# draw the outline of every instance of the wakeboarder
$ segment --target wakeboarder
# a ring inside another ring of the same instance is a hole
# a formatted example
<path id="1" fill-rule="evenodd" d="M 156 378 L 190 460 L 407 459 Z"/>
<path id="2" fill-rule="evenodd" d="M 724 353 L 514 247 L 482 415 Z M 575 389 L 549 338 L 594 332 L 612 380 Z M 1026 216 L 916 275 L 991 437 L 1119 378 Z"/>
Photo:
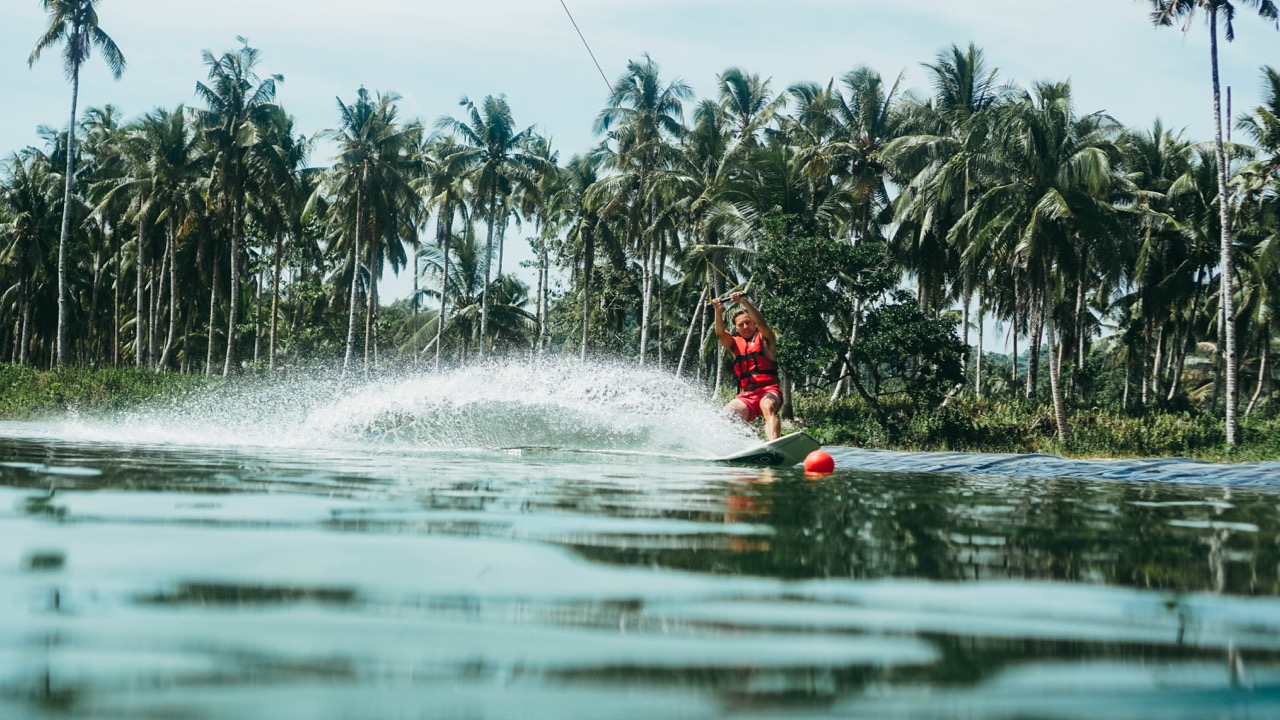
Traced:
<path id="1" fill-rule="evenodd" d="M 728 295 L 728 300 L 740 303 L 742 308 L 731 317 L 736 335 L 726 330 L 724 319 L 724 298 L 712 298 L 711 303 L 715 308 L 715 331 L 721 343 L 734 357 L 733 370 L 738 382 L 739 393 L 725 408 L 748 423 L 759 417 L 764 417 L 764 427 L 767 440 L 772 441 L 780 438 L 780 419 L 777 413 L 782 403 L 776 359 L 776 336 L 755 305 L 739 291 Z"/>

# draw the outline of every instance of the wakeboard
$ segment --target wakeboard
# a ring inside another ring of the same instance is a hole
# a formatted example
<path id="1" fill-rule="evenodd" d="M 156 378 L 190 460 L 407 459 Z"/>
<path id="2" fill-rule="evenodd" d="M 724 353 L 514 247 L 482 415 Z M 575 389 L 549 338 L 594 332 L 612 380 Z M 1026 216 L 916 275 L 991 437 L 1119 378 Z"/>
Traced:
<path id="1" fill-rule="evenodd" d="M 820 448 L 820 443 L 806 433 L 802 431 L 787 435 L 772 441 L 747 448 L 733 454 L 715 459 L 716 462 L 732 464 L 774 467 L 788 467 L 803 462 L 809 453 Z"/>

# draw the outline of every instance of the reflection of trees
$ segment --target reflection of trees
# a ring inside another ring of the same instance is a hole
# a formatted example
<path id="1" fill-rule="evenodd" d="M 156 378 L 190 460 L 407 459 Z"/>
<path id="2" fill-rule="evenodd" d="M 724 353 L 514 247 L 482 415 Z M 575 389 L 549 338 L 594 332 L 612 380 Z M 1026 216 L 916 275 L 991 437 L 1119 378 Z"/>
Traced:
<path id="1" fill-rule="evenodd" d="M 578 548 L 583 555 L 604 562 L 662 566 L 696 571 L 790 578 L 840 577 L 853 578 L 909 577 L 949 581 L 1014 579 L 1103 583 L 1149 589 L 1280 595 L 1280 542 L 1277 538 L 1274 495 L 1211 488 L 1148 483 L 994 479 L 892 474 L 809 481 L 785 474 L 776 482 L 735 486 L 726 500 L 726 514 L 705 513 L 704 521 L 764 524 L 774 528 L 766 543 L 726 543 L 720 548 Z"/>

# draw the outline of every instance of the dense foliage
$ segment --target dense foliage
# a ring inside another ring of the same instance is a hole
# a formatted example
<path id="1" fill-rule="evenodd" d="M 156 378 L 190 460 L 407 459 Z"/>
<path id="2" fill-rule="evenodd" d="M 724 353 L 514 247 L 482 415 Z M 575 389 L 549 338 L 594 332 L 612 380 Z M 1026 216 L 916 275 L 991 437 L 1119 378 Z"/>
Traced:
<path id="1" fill-rule="evenodd" d="M 0 358 L 19 365 L 121 367 L 222 375 L 327 359 L 368 374 L 389 363 L 436 368 L 501 353 L 627 354 L 722 390 L 726 360 L 711 330 L 707 299 L 746 289 L 778 328 L 788 392 L 866 406 L 881 429 L 948 420 L 937 408 L 959 383 L 964 402 L 1021 397 L 1050 404 L 1058 443 L 1068 446 L 1074 409 L 1106 405 L 1121 416 L 1166 406 L 1228 419 L 1224 440 L 1233 441 L 1233 412 L 1275 414 L 1276 297 L 1280 290 L 1280 74 L 1265 67 L 1263 103 L 1233 119 L 1247 144 L 1196 143 L 1160 124 L 1130 129 L 1101 112 L 1080 113 L 1070 82 L 1042 82 L 1023 89 L 1001 78 L 977 47 L 949 47 L 927 64 L 933 94 L 907 94 L 867 66 L 838 78 L 781 88 L 738 67 L 722 72 L 717 97 L 696 98 L 687 84 L 666 79 L 649 56 L 628 63 L 594 121 L 602 143 L 566 160 L 498 95 L 470 101 L 430 125 L 401 118 L 398 95 L 359 88 L 334 108 L 334 158 L 310 165 L 315 136 L 301 135 L 281 102 L 285 79 L 262 72 L 263 57 L 247 43 L 221 54 L 207 52 L 195 108 L 160 108 L 128 120 L 110 105 L 76 113 L 73 87 L 71 128 L 9 155 L 0 171 Z M 94 37 L 113 71 L 123 71 L 123 55 L 99 24 L 98 0 L 58 0 L 37 50 Z M 416 290 L 407 303 L 387 306 L 378 295 L 387 271 L 412 273 Z M 533 283 L 519 279 L 503 251 L 517 232 L 531 245 Z M 1207 7 L 1215 20 L 1227 3 L 1152 3 L 1157 25 Z M 985 352 L 982 339 L 993 322 L 1014 342 L 1013 359 Z M 1273 21 L 1265 2 L 1249 6 Z"/>

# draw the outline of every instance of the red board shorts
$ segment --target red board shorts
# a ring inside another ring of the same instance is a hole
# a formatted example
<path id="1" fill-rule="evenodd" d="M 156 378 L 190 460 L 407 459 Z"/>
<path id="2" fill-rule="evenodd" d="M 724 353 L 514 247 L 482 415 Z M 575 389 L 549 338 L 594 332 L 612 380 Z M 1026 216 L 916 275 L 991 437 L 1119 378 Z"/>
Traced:
<path id="1" fill-rule="evenodd" d="M 747 408 L 748 413 L 746 420 L 750 422 L 761 416 L 761 403 L 765 397 L 772 395 L 775 401 L 775 411 L 781 403 L 780 389 L 778 385 L 772 385 L 746 391 L 737 395 L 735 399 L 741 401 Z"/>

